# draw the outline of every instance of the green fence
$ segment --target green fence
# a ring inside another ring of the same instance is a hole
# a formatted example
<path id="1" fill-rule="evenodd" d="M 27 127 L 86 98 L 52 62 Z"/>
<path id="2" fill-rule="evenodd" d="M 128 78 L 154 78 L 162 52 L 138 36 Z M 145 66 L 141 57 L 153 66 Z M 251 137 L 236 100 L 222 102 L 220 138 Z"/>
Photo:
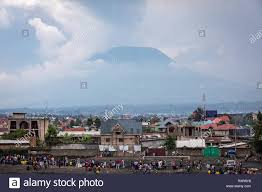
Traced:
<path id="1" fill-rule="evenodd" d="M 221 153 L 219 148 L 217 147 L 208 147 L 204 149 L 203 152 L 203 156 L 206 157 L 219 157 Z"/>

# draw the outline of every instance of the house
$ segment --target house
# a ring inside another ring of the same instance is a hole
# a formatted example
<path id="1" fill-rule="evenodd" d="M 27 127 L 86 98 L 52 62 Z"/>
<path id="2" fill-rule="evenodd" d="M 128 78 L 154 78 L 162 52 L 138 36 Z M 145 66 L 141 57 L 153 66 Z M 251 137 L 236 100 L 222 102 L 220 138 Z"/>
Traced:
<path id="1" fill-rule="evenodd" d="M 101 142 L 99 146 L 100 154 L 104 156 L 104 155 L 117 156 L 128 156 L 139 155 L 141 151 L 141 147 L 140 138 L 142 135 L 142 127 L 141 122 L 137 122 L 136 120 L 130 119 L 110 119 L 101 123 Z"/>
<path id="2" fill-rule="evenodd" d="M 100 130 L 92 129 L 88 129 L 81 127 L 77 127 L 79 128 L 65 128 L 59 132 L 57 136 L 60 137 L 70 136 L 73 140 L 78 140 L 82 138 L 87 135 L 90 136 L 91 136 L 93 144 L 94 143 L 99 143 L 100 141 Z"/>
<path id="3" fill-rule="evenodd" d="M 228 136 L 230 135 L 229 132 L 236 129 L 236 126 L 232 124 L 223 124 L 221 125 L 217 125 L 217 126 L 213 128 L 214 132 L 214 135 L 220 137 Z"/>
<path id="4" fill-rule="evenodd" d="M 16 130 L 17 129 L 24 129 L 29 132 L 34 132 L 36 137 L 37 137 L 42 141 L 44 141 L 45 137 L 45 135 L 47 132 L 48 127 L 49 123 L 49 119 L 44 117 L 28 117 L 27 118 L 26 113 L 17 113 L 17 112 L 12 115 L 13 116 L 8 117 L 8 132 L 11 132 Z"/>
<path id="5" fill-rule="evenodd" d="M 205 138 L 210 137 L 229 137 L 230 135 L 230 131 L 235 130 L 236 128 L 236 126 L 232 124 L 225 124 L 209 123 L 211 124 L 206 124 L 199 126 L 201 130 L 201 136 Z M 219 122 L 221 121 L 217 121 L 215 122 Z"/>

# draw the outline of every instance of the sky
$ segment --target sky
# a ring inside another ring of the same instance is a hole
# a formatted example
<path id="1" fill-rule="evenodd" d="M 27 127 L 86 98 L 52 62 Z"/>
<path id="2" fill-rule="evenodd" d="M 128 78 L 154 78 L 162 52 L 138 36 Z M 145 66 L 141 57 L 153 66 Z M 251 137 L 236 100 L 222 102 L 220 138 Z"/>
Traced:
<path id="1" fill-rule="evenodd" d="M 82 0 L 51 0 L 47 1 L 39 0 L 0 0 L 0 108 L 15 107 L 43 107 L 47 105 L 57 107 L 119 104 L 161 104 L 194 103 L 201 102 L 202 94 L 205 93 L 207 102 L 213 103 L 224 102 L 253 101 L 262 100 L 262 89 L 256 89 L 258 81 L 262 81 L 262 10 L 262 0 L 182 0 Z M 88 89 L 81 89 L 80 82 L 86 82 Z M 205 37 L 198 36 L 200 29 L 205 31 Z M 251 41 L 252 35 L 257 38 Z M 114 57 L 109 60 L 106 56 Z M 112 49 L 116 51 L 111 55 Z M 163 53 L 167 59 L 163 59 Z"/>

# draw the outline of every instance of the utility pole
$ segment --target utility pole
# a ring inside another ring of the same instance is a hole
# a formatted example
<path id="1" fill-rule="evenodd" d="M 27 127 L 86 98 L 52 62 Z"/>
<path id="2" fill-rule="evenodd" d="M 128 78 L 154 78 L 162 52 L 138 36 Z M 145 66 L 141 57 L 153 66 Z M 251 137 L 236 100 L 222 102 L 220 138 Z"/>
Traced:
<path id="1" fill-rule="evenodd" d="M 205 121 L 206 115 L 206 95 L 204 92 L 202 96 L 202 101 L 203 107 L 204 117 L 203 117 Z"/>

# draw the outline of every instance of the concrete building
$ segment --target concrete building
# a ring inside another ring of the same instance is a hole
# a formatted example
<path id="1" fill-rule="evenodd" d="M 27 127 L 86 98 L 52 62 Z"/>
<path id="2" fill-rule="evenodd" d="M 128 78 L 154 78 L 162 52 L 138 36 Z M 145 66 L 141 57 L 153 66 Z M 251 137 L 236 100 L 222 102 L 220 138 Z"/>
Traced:
<path id="1" fill-rule="evenodd" d="M 131 156 L 135 155 L 140 154 L 141 150 L 141 147 L 140 138 L 142 134 L 142 127 L 141 122 L 137 122 L 136 120 L 126 119 L 120 119 L 118 120 L 110 119 L 101 123 L 101 142 L 99 146 L 99 149 L 102 155 L 119 156 Z"/>
<path id="2" fill-rule="evenodd" d="M 44 141 L 45 135 L 47 132 L 48 127 L 49 123 L 49 119 L 44 117 L 28 117 L 27 118 L 26 113 L 13 113 L 13 115 L 8 118 L 8 132 L 11 132 L 16 130 L 17 129 L 24 129 L 31 133 L 34 132 L 36 137 L 37 137 L 42 141 Z"/>

